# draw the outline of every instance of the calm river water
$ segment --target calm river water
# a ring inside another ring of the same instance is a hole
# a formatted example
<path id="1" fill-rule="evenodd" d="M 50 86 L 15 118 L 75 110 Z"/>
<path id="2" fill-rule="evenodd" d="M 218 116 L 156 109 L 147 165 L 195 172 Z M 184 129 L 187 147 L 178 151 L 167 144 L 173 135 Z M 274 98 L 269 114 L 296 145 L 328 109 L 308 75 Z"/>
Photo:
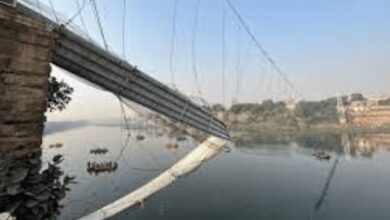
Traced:
<path id="1" fill-rule="evenodd" d="M 335 135 L 327 137 L 310 137 L 281 142 L 258 143 L 254 142 L 240 143 L 230 147 L 230 152 L 223 152 L 190 175 L 180 179 L 146 200 L 143 207 L 131 208 L 119 214 L 111 219 L 137 219 L 141 220 L 190 219 L 258 220 L 263 219 L 284 220 L 321 219 L 365 219 L 390 220 L 390 143 L 387 135 L 381 135 L 349 138 Z M 65 131 L 49 125 L 44 139 L 42 158 L 43 163 L 57 154 L 62 154 L 65 160 L 60 165 L 66 174 L 75 175 L 78 183 L 70 186 L 71 190 L 62 202 L 64 206 L 58 219 L 75 219 L 85 215 L 127 194 L 148 181 L 170 166 L 192 149 L 198 144 L 189 140 L 179 142 L 178 148 L 167 148 L 166 143 L 173 139 L 166 136 L 159 136 L 152 130 L 133 130 L 126 145 L 127 133 L 116 126 L 97 126 L 81 125 Z M 114 172 L 95 174 L 87 171 L 87 162 L 117 161 L 118 166 Z M 109 149 L 108 153 L 98 155 L 90 154 L 90 150 L 97 147 Z M 146 135 L 145 140 L 137 141 L 135 137 L 138 134 Z M 48 147 L 56 143 L 63 143 L 62 147 Z M 326 157 L 313 156 L 319 152 Z"/>

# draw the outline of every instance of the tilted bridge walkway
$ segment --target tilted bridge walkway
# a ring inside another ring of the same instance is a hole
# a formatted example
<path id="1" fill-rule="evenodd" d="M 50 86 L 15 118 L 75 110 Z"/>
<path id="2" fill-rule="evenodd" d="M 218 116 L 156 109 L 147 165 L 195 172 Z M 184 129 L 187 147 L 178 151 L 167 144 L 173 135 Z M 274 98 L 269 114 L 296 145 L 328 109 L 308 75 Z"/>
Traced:
<path id="1" fill-rule="evenodd" d="M 51 62 L 57 66 L 62 68 L 104 89 L 147 108 L 163 115 L 174 121 L 178 121 L 207 133 L 223 139 L 230 139 L 229 134 L 224 124 L 214 117 L 205 109 L 190 100 L 188 97 L 156 80 L 149 76 L 126 61 L 75 33 L 66 26 L 60 24 L 52 20 L 46 16 L 21 3 L 17 3 L 8 7 L 12 7 L 19 13 L 38 21 L 46 23 L 49 28 L 53 32 L 54 42 L 52 49 Z"/>

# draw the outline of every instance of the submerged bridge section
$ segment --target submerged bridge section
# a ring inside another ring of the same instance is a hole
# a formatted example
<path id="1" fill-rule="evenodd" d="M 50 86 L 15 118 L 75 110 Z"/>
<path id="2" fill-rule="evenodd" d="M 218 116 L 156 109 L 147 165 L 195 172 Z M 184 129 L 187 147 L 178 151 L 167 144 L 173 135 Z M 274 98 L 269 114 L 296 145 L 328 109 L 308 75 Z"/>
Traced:
<path id="1" fill-rule="evenodd" d="M 10 142 L 4 143 L 0 142 L 0 146 L 8 144 L 25 136 L 34 141 L 42 132 L 47 95 L 47 81 L 50 71 L 50 62 L 66 70 L 115 94 L 163 115 L 174 121 L 178 121 L 215 136 L 225 139 L 230 139 L 229 135 L 224 124 L 212 116 L 208 111 L 192 102 L 189 98 L 157 81 L 120 58 L 78 35 L 66 27 L 53 21 L 41 14 L 22 4 L 1 4 L 8 1 L 0 1 L 0 92 L 0 128 L 0 137 L 7 137 Z M 25 133 L 35 131 L 34 136 L 30 136 Z M 18 146 L 21 147 L 26 143 L 22 143 Z M 32 120 L 23 120 L 30 117 Z"/>

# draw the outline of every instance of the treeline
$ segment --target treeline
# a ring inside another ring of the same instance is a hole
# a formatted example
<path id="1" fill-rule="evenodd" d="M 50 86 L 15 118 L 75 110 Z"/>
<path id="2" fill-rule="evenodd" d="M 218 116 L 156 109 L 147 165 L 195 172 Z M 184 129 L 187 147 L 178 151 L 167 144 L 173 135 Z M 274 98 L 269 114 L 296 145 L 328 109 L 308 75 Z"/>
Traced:
<path id="1" fill-rule="evenodd" d="M 302 101 L 298 103 L 295 109 L 296 116 L 302 118 L 306 124 L 315 125 L 327 123 L 327 124 L 338 123 L 339 116 L 337 110 L 337 98 L 327 98 L 329 99 L 318 101 Z"/>
<path id="2" fill-rule="evenodd" d="M 227 119 L 228 123 L 232 121 L 236 122 L 257 123 L 261 122 L 266 125 L 275 125 L 294 126 L 294 127 L 302 125 L 314 126 L 328 124 L 338 124 L 339 118 L 337 107 L 338 101 L 342 102 L 342 104 L 347 105 L 355 101 L 365 101 L 366 99 L 361 93 L 355 93 L 348 96 L 343 96 L 340 101 L 337 97 L 328 98 L 328 99 L 317 101 L 301 101 L 297 103 L 294 110 L 288 109 L 285 102 L 269 100 L 266 100 L 261 103 L 241 103 L 232 105 L 229 109 L 225 109 L 222 105 L 218 104 L 211 106 L 211 110 L 213 113 L 224 112 L 228 115 Z M 390 99 L 382 102 L 384 104 L 390 103 Z"/>

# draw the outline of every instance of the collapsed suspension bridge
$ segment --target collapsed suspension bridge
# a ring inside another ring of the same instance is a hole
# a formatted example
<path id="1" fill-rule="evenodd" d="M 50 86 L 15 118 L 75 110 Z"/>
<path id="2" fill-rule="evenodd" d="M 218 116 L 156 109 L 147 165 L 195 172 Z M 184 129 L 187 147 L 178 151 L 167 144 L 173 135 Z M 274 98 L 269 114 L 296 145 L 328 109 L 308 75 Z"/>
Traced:
<path id="1" fill-rule="evenodd" d="M 124 46 L 122 50 L 122 58 L 109 51 L 100 20 L 95 1 L 91 0 L 102 39 L 104 43 L 102 47 L 92 41 L 89 37 L 85 37 L 70 28 L 70 24 L 73 18 L 80 14 L 87 0 L 84 0 L 81 8 L 77 0 L 79 10 L 73 17 L 62 23 L 53 7 L 51 0 L 49 0 L 53 13 L 54 18 L 42 12 L 43 5 L 36 0 L 36 5 L 29 0 L 18 1 L 12 0 L 0 0 L 0 93 L 0 128 L 5 127 L 0 132 L 0 154 L 3 146 L 13 145 L 17 149 L 23 149 L 41 144 L 44 118 L 44 113 L 46 109 L 48 78 L 50 74 L 50 63 L 62 68 L 79 77 L 117 95 L 121 99 L 129 100 L 162 115 L 171 121 L 185 124 L 211 135 L 208 139 L 171 167 L 144 185 L 116 201 L 84 217 L 83 219 L 102 219 L 112 216 L 129 207 L 143 202 L 144 199 L 183 176 L 198 168 L 201 164 L 217 155 L 230 140 L 229 133 L 225 125 L 211 114 L 208 110 L 194 102 L 188 97 L 156 80 L 129 63 L 124 58 Z M 229 6 L 257 48 L 288 86 L 293 87 L 276 63 L 258 42 L 230 1 L 226 0 Z M 196 29 L 198 25 L 199 1 L 197 1 L 195 25 L 192 45 L 193 69 L 197 83 L 198 77 L 195 55 L 195 47 Z M 177 5 L 178 0 L 175 0 L 173 21 L 174 25 L 171 42 L 171 76 L 174 85 L 173 65 L 172 65 L 175 35 L 175 24 Z M 223 18 L 223 50 L 225 50 L 225 15 L 224 11 Z M 202 96 L 199 83 L 197 92 Z M 123 30 L 122 45 L 125 40 Z M 227 62 L 223 56 L 223 63 Z M 124 8 L 127 6 L 124 0 Z"/>
<path id="2" fill-rule="evenodd" d="M 154 79 L 126 61 L 71 31 L 67 26 L 56 22 L 25 5 L 17 3 L 10 7 L 1 9 L 2 22 L 4 22 L 4 17 L 11 17 L 17 14 L 19 19 L 32 20 L 44 25 L 46 30 L 51 30 L 54 38 L 54 43 L 52 47 L 52 51 L 51 62 L 56 65 L 94 84 L 122 97 L 163 115 L 172 120 L 186 124 L 207 133 L 223 139 L 230 139 L 229 134 L 224 124 L 211 115 L 207 110 L 196 104 L 187 97 L 179 92 Z"/>

